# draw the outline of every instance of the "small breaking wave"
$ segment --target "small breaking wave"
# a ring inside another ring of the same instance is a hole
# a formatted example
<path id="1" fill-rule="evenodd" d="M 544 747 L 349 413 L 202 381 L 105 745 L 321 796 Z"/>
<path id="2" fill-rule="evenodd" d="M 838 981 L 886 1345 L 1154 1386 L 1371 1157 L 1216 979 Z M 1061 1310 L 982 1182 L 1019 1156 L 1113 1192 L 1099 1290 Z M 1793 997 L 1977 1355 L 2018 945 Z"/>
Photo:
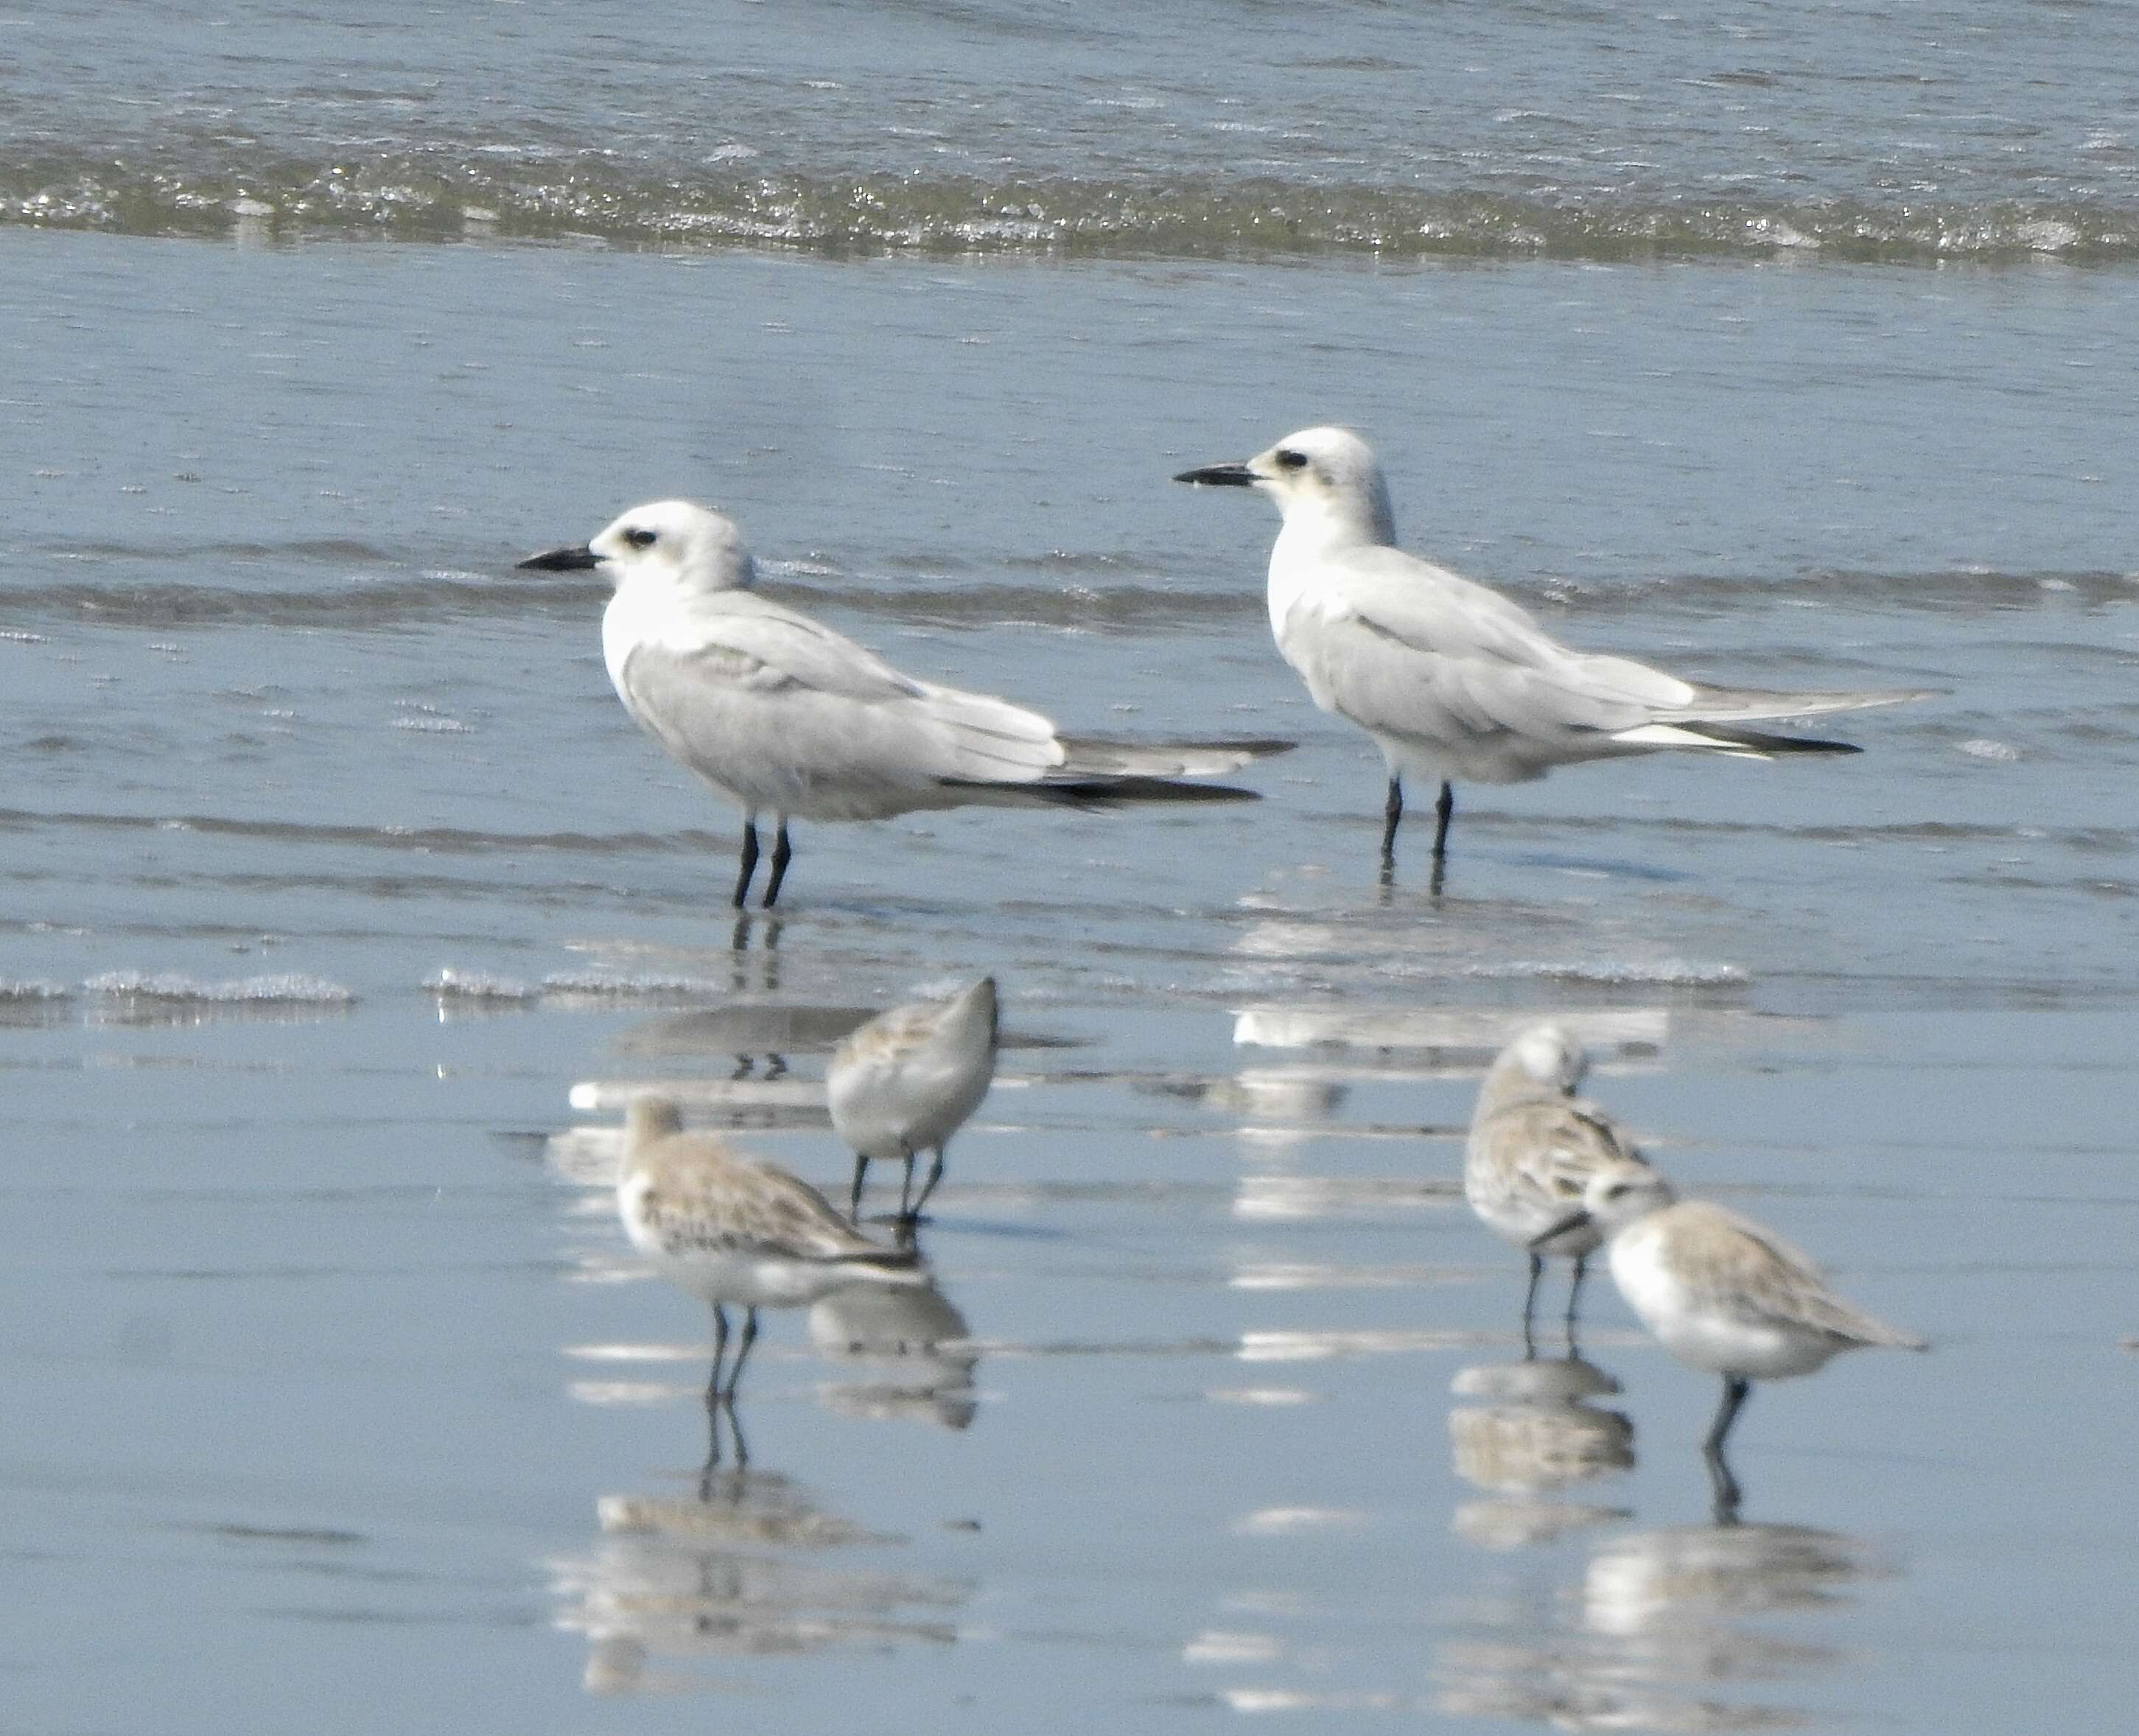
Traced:
<path id="1" fill-rule="evenodd" d="M 353 1005 L 359 997 L 350 989 L 327 980 L 300 973 L 279 973 L 211 982 L 179 974 L 116 970 L 90 977 L 82 985 L 85 993 L 105 999 L 222 1005 L 294 1005 L 340 1006 Z"/>
<path id="2" fill-rule="evenodd" d="M 1742 966 L 1725 962 L 1706 962 L 1671 958 L 1651 962 L 1620 961 L 1516 961 L 1467 966 L 1463 974 L 1474 978 L 1493 980 L 1532 980 L 1606 987 L 1629 986 L 1713 988 L 1743 986 L 1751 981 L 1750 973 Z"/>
<path id="3" fill-rule="evenodd" d="M 475 971 L 465 971 L 445 966 L 423 980 L 422 989 L 443 999 L 487 1003 L 526 1003 L 538 998 L 539 990 L 517 979 Z"/>
<path id="4" fill-rule="evenodd" d="M 650 973 L 620 974 L 566 972 L 546 975 L 541 985 L 543 995 L 566 1000 L 614 1002 L 650 1001 L 686 1002 L 725 996 L 732 991 L 727 985 L 704 979 Z"/>
<path id="5" fill-rule="evenodd" d="M 1011 254 L 1148 259 L 1332 255 L 1377 258 L 1561 259 L 1613 262 L 1683 257 L 1817 258 L 1862 263 L 2123 262 L 2139 257 L 2139 222 L 2113 198 L 2016 197 L 2005 199 L 1710 197 L 1690 193 L 1513 193 L 1481 188 L 1334 184 L 1242 177 L 985 176 L 860 169 L 738 173 L 591 159 L 508 158 L 442 144 L 435 149 L 285 154 L 233 164 L 226 156 L 48 153 L 0 165 L 0 223 L 164 236 L 380 237 L 404 241 L 587 240 L 639 247 L 749 247 L 835 256 Z"/>
<path id="6" fill-rule="evenodd" d="M 61 985 L 42 980 L 0 980 L 0 1006 L 18 1006 L 61 1002 L 71 999 L 71 991 Z"/>

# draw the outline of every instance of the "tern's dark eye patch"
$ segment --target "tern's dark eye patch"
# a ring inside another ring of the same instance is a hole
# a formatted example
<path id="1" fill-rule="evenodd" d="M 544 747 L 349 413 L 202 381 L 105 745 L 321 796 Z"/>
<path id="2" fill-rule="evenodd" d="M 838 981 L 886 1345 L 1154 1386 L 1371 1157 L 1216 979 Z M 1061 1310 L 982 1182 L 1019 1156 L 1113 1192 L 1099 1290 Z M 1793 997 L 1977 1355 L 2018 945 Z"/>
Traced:
<path id="1" fill-rule="evenodd" d="M 657 540 L 656 533 L 650 530 L 634 526 L 622 532 L 623 540 L 634 549 L 643 549 L 651 546 Z"/>
<path id="2" fill-rule="evenodd" d="M 1305 467 L 1309 461 L 1305 454 L 1290 448 L 1279 450 L 1275 455 L 1275 462 L 1282 468 L 1290 471 L 1297 471 Z"/>

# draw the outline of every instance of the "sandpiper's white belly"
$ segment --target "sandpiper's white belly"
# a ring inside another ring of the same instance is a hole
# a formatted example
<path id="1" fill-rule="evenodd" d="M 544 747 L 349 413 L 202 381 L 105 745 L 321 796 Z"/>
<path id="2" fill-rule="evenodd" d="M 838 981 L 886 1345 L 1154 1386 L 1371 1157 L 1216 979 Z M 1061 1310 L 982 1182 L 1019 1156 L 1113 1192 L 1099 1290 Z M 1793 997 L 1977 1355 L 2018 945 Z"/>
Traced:
<path id="1" fill-rule="evenodd" d="M 1760 1379 L 1784 1378 L 1812 1372 L 1846 1346 L 1842 1339 L 1814 1328 L 1756 1317 L 1755 1307 L 1733 1308 L 1730 1297 L 1705 1294 L 1674 1268 L 1668 1210 L 1636 1223 L 1618 1234 L 1611 1243 L 1610 1264 L 1614 1281 L 1629 1306 L 1669 1352 L 1691 1365 L 1711 1372 Z"/>

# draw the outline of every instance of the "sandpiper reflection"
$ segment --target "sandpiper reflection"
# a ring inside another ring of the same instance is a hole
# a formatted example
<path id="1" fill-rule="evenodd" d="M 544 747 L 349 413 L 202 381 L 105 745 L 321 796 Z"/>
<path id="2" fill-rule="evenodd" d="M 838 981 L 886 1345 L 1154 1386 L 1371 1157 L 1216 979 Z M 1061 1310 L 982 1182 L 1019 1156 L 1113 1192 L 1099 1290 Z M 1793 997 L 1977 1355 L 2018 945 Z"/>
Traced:
<path id="1" fill-rule="evenodd" d="M 587 1552 L 551 1563 L 556 1626 L 585 1635 L 590 1650 L 583 1681 L 589 1692 L 624 1694 L 726 1685 L 699 1670 L 668 1667 L 723 1660 L 797 1655 L 840 1646 L 950 1645 L 958 1636 L 951 1614 L 971 1597 L 968 1583 L 853 1562 L 856 1555 L 874 1562 L 904 1542 L 825 1512 L 785 1477 L 758 1470 L 726 1470 L 702 1486 L 698 1497 L 614 1494 L 597 1500 L 599 1537 Z"/>
<path id="2" fill-rule="evenodd" d="M 810 1339 L 820 1355 L 844 1364 L 843 1378 L 820 1385 L 819 1401 L 837 1414 L 874 1419 L 919 1421 L 959 1431 L 970 1426 L 979 1409 L 974 1377 L 980 1353 L 972 1344 L 967 1320 L 932 1280 L 918 1288 L 867 1287 L 835 1291 L 812 1306 L 809 1318 Z"/>
<path id="3" fill-rule="evenodd" d="M 1734 1523 L 1606 1531 L 1597 1535 L 1575 1584 L 1566 1583 L 1564 1555 L 1541 1549 L 1505 1557 L 1465 1603 L 1462 1636 L 1439 1650 L 1437 1709 L 1448 1714 L 1520 1719 L 1575 1731 L 1647 1730 L 1691 1733 L 1794 1729 L 1817 1721 L 1812 1709 L 1787 1704 L 1787 1684 L 1838 1671 L 1851 1655 L 1843 1632 L 1857 1584 L 1893 1572 L 1867 1543 L 1842 1533 L 1789 1524 Z M 1511 1532 L 1472 1538 L 1495 1549 L 1554 1540 L 1564 1528 L 1520 1536 Z M 1791 1616 L 1787 1631 L 1764 1618 Z M 1825 1631 L 1815 1619 L 1824 1611 L 1833 1620 Z"/>
<path id="4" fill-rule="evenodd" d="M 1625 1517 L 1627 1509 L 1563 1498 L 1574 1487 L 1630 1469 L 1634 1463 L 1632 1423 L 1622 1413 L 1593 1402 L 1620 1391 L 1618 1381 L 1592 1362 L 1572 1357 L 1465 1367 L 1451 1386 L 1458 1396 L 1487 1401 L 1453 1408 L 1448 1417 L 1453 1465 L 1456 1474 L 1489 1497 L 1459 1504 L 1453 1520 L 1457 1533 L 1480 1547 L 1500 1551 L 1539 1543 L 1588 1526 Z"/>

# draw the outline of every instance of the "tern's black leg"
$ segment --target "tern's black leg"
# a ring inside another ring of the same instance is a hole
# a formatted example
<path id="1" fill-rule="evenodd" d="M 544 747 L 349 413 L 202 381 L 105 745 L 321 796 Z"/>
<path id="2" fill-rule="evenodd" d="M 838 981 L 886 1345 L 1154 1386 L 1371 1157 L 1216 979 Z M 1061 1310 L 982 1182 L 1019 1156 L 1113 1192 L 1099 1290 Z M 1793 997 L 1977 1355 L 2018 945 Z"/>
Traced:
<path id="1" fill-rule="evenodd" d="M 870 1160 L 867 1156 L 858 1154 L 856 1157 L 850 1198 L 850 1221 L 859 1225 L 859 1209 L 864 1188 L 866 1171 Z"/>
<path id="2" fill-rule="evenodd" d="M 757 1308 L 752 1305 L 746 1309 L 736 1355 L 729 1373 L 723 1396 L 729 1404 L 732 1405 L 740 1377 L 757 1333 Z"/>
<path id="3" fill-rule="evenodd" d="M 908 1215 L 910 1219 L 918 1220 L 928 1199 L 942 1178 L 944 1168 L 944 1147 L 939 1147 L 936 1150 L 930 1170 Z"/>
<path id="4" fill-rule="evenodd" d="M 1382 863 L 1385 873 L 1393 869 L 1395 841 L 1403 811 L 1403 800 L 1400 779 L 1393 775 L 1388 781 L 1384 810 L 1384 828 L 1381 846 Z"/>
<path id="5" fill-rule="evenodd" d="M 1454 804 L 1451 784 L 1443 780 L 1434 809 L 1437 817 L 1437 825 L 1432 854 L 1437 860 L 1445 857 L 1446 843 Z"/>
<path id="6" fill-rule="evenodd" d="M 775 905 L 792 855 L 787 819 L 784 815 L 780 819 L 771 862 L 771 875 L 763 901 L 763 907 L 769 909 Z"/>
<path id="7" fill-rule="evenodd" d="M 1750 1381 L 1741 1376 L 1725 1376 L 1722 1400 L 1703 1446 L 1715 1498 L 1714 1516 L 1719 1523 L 1735 1523 L 1741 1489 L 1728 1465 L 1723 1452 L 1724 1441 L 1750 1391 Z"/>
<path id="8" fill-rule="evenodd" d="M 741 909 L 746 906 L 748 893 L 759 858 L 759 844 L 754 819 L 746 819 L 744 823 L 742 842 L 740 853 L 738 877 L 732 902 L 734 907 Z M 744 932 L 739 927 L 738 936 Z"/>
<path id="9" fill-rule="evenodd" d="M 1543 1258 L 1534 1252 L 1530 1254 L 1530 1273 L 1522 1318 L 1522 1327 L 1526 1362 L 1535 1357 L 1535 1349 L 1533 1334 L 1533 1318 L 1534 1303 L 1544 1268 Z"/>

